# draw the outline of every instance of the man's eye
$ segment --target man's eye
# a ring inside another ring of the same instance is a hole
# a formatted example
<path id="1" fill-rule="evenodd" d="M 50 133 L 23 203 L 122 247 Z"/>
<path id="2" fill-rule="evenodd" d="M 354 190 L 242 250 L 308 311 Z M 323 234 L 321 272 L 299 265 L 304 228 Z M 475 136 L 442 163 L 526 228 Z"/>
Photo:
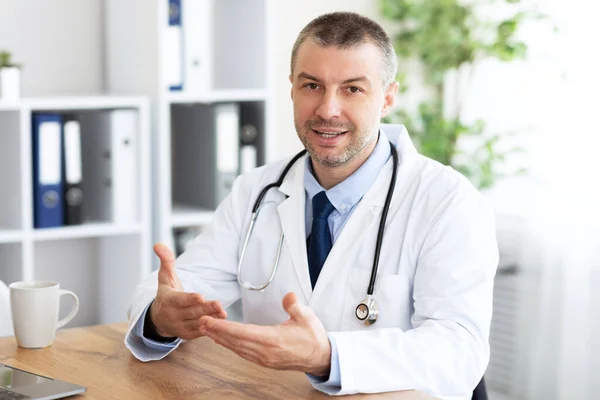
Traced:
<path id="1" fill-rule="evenodd" d="M 353 87 L 349 87 L 350 92 L 353 93 L 359 93 L 361 91 L 360 88 L 352 86 Z"/>
<path id="2" fill-rule="evenodd" d="M 306 85 L 309 89 L 314 90 L 316 90 L 318 88 L 318 84 L 314 83 L 309 83 Z"/>

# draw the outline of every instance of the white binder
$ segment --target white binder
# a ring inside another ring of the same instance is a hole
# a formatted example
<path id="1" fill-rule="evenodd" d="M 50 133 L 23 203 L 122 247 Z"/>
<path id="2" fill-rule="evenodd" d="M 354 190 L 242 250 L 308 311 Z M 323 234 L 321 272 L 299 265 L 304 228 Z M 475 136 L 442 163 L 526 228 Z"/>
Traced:
<path id="1" fill-rule="evenodd" d="M 239 135 L 240 107 L 238 103 L 221 103 L 212 105 L 201 104 L 190 106 L 178 106 L 172 108 L 172 149 L 173 177 L 172 184 L 173 200 L 174 204 L 203 209 L 215 209 L 231 190 L 233 183 L 239 172 Z"/>
<path id="2" fill-rule="evenodd" d="M 208 92 L 211 88 L 213 69 L 212 65 L 213 55 L 212 45 L 214 12 L 214 7 L 213 0 L 183 0 L 182 7 L 183 11 L 182 18 L 183 16 L 184 70 L 184 83 L 183 87 L 185 92 L 193 94 Z"/>
<path id="3" fill-rule="evenodd" d="M 84 214 L 94 220 L 124 224 L 139 222 L 138 203 L 139 194 L 138 163 L 138 116 L 136 110 L 123 110 L 96 112 L 80 117 L 81 128 L 83 133 L 82 142 L 84 153 L 84 176 L 83 183 L 84 191 L 87 195 L 87 200 L 84 204 Z"/>
<path id="4" fill-rule="evenodd" d="M 257 166 L 257 153 L 256 146 L 252 145 L 243 145 L 240 150 L 240 174 L 244 174 L 256 168 Z"/>
<path id="5" fill-rule="evenodd" d="M 137 153 L 138 143 L 138 127 L 137 112 L 133 110 L 116 110 L 111 112 L 111 117 L 112 139 L 111 144 L 113 152 L 112 174 L 113 188 L 113 203 L 112 218 L 114 222 L 123 223 L 133 223 L 139 221 L 137 212 L 139 179 L 137 179 L 137 173 L 138 157 Z"/>
<path id="6" fill-rule="evenodd" d="M 169 21 L 164 31 L 162 44 L 163 48 L 162 65 L 165 82 L 168 90 L 173 91 L 178 91 L 182 89 L 183 83 L 183 48 L 182 13 L 181 0 L 169 0 Z"/>
<path id="7" fill-rule="evenodd" d="M 238 162 L 239 152 L 239 123 L 240 119 L 239 112 L 239 105 L 235 103 L 224 103 L 215 105 L 216 123 L 216 127 L 215 131 L 216 139 L 217 166 L 216 187 L 216 198 L 217 204 L 224 200 L 231 190 L 235 179 L 239 172 L 239 166 Z"/>
<path id="8" fill-rule="evenodd" d="M 243 108 L 241 117 L 242 123 L 240 134 L 240 140 L 241 144 L 240 151 L 240 174 L 246 173 L 257 167 L 258 153 L 257 155 L 258 129 L 254 123 L 248 123 L 247 119 L 249 114 L 255 118 L 256 114 L 250 114 L 249 111 L 254 111 L 247 108 L 245 113 Z"/>

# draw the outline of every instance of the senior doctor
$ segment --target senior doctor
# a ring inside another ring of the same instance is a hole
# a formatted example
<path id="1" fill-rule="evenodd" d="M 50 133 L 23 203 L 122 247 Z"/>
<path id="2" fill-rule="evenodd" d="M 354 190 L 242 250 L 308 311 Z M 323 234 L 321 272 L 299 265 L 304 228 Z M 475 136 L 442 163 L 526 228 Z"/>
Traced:
<path id="1" fill-rule="evenodd" d="M 493 280 L 498 259 L 493 212 L 487 201 L 457 172 L 417 153 L 404 127 L 380 124 L 380 119 L 391 110 L 396 92 L 396 59 L 390 39 L 376 22 L 354 13 L 332 13 L 316 18 L 301 31 L 292 50 L 290 79 L 296 131 L 308 153 L 293 162 L 288 158 L 256 169 L 236 179 L 231 193 L 216 210 L 211 228 L 199 235 L 178 260 L 166 246 L 158 244 L 153 248 L 161 261 L 160 269 L 137 289 L 130 310 L 130 328 L 124 343 L 138 359 L 145 361 L 162 359 L 184 341 L 206 336 L 244 358 L 266 367 L 303 371 L 316 389 L 332 394 L 366 393 L 415 389 L 447 399 L 470 399 L 490 360 L 488 338 L 492 308 Z M 245 243 L 253 209 L 263 188 L 279 180 L 287 164 L 289 168 L 279 185 L 266 190 L 250 239 Z M 244 323 L 226 320 L 226 308 L 241 297 Z M 385 221 L 372 296 L 368 295 L 381 221 Z M 272 280 L 263 290 L 251 290 L 265 285 L 275 270 Z M 358 306 L 369 299 L 367 310 Z M 238 263 L 243 256 L 238 282 Z M 391 201 L 385 203 L 392 188 Z"/>

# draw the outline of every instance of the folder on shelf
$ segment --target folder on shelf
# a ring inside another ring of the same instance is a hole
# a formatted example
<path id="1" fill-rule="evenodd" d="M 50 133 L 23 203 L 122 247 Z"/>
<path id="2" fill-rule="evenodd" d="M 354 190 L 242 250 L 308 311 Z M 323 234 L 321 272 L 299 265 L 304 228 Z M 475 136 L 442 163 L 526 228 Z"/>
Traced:
<path id="1" fill-rule="evenodd" d="M 221 103 L 212 105 L 197 104 L 192 106 L 187 105 L 173 107 L 171 115 L 172 131 L 172 183 L 173 203 L 204 209 L 214 210 L 231 190 L 233 183 L 239 172 L 239 119 L 239 103 Z"/>
<path id="2" fill-rule="evenodd" d="M 62 157 L 62 117 L 57 114 L 42 114 L 34 113 L 32 117 L 33 176 L 34 182 L 33 188 L 34 196 L 34 228 L 58 227 L 63 225 L 64 213 L 63 196 Z"/>
<path id="3" fill-rule="evenodd" d="M 64 153 L 63 162 L 64 172 L 64 207 L 65 225 L 76 225 L 82 223 L 82 205 L 84 197 L 82 186 L 82 167 L 81 138 L 80 123 L 73 117 L 65 116 L 63 128 L 64 142 Z"/>
<path id="4" fill-rule="evenodd" d="M 252 170 L 257 167 L 257 151 L 255 145 L 242 145 L 240 149 L 240 174 L 243 174 Z"/>
<path id="5" fill-rule="evenodd" d="M 83 187 L 86 194 L 86 200 L 83 205 L 85 215 L 94 220 L 123 224 L 139 222 L 138 209 L 139 188 L 138 175 L 138 116 L 135 110 L 122 109 L 89 113 L 80 117 L 81 128 L 83 133 L 83 151 L 86 157 L 84 161 Z"/>
<path id="6" fill-rule="evenodd" d="M 241 144 L 240 151 L 240 175 L 248 172 L 257 167 L 257 152 L 258 130 L 254 124 L 249 123 L 241 126 L 240 133 L 240 140 Z"/>
<path id="7" fill-rule="evenodd" d="M 212 51 L 214 10 L 213 0 L 183 0 L 182 6 L 183 10 L 182 16 L 184 52 L 184 91 L 189 93 L 196 94 L 206 92 L 211 89 L 213 61 Z"/>
<path id="8" fill-rule="evenodd" d="M 170 91 L 181 91 L 183 88 L 183 43 L 182 20 L 182 7 L 181 0 L 168 0 L 168 25 L 164 32 L 163 41 L 163 68 L 165 81 Z"/>
<path id="9" fill-rule="evenodd" d="M 264 102 L 247 102 L 241 104 L 240 117 L 240 161 L 240 173 L 243 174 L 257 167 L 259 163 L 259 142 L 264 135 Z"/>
<path id="10" fill-rule="evenodd" d="M 216 129 L 214 133 L 216 137 L 217 171 L 215 192 L 217 205 L 223 200 L 231 190 L 235 179 L 239 173 L 239 105 L 234 103 L 215 104 Z"/>
<path id="11" fill-rule="evenodd" d="M 111 112 L 112 134 L 112 142 L 113 156 L 112 173 L 114 186 L 113 189 L 113 221 L 121 223 L 134 223 L 138 221 L 138 191 L 139 185 L 137 164 L 138 166 L 138 115 L 136 110 L 116 110 Z"/>

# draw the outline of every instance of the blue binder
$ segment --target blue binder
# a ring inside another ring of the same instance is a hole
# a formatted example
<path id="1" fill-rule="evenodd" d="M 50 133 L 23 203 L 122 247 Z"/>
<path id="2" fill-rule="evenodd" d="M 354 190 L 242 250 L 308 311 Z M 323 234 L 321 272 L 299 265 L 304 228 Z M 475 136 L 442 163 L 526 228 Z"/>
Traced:
<path id="1" fill-rule="evenodd" d="M 32 154 L 33 160 L 34 224 L 35 228 L 45 228 L 62 226 L 64 217 L 63 193 L 63 175 L 61 166 L 63 157 L 62 146 L 63 137 L 62 118 L 59 114 L 42 114 L 34 113 L 32 119 Z"/>

